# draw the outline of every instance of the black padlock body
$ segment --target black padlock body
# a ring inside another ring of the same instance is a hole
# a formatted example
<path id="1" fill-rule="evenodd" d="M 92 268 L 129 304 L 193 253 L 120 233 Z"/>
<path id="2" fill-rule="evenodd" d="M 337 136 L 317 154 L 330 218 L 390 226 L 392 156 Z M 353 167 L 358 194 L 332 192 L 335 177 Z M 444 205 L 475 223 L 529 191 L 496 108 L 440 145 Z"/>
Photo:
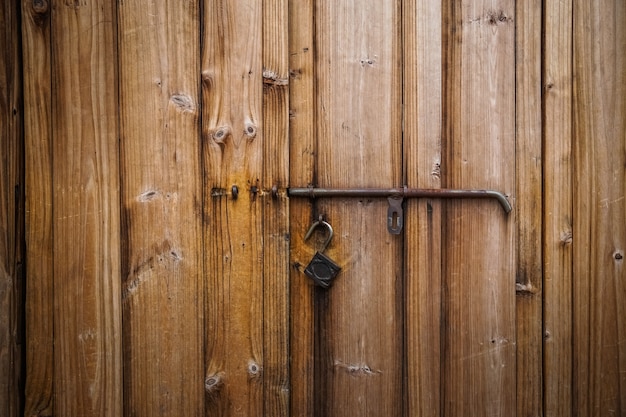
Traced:
<path id="1" fill-rule="evenodd" d="M 318 251 L 307 266 L 304 272 L 310 278 L 318 285 L 324 288 L 330 288 L 332 281 L 342 269 L 324 254 Z"/>

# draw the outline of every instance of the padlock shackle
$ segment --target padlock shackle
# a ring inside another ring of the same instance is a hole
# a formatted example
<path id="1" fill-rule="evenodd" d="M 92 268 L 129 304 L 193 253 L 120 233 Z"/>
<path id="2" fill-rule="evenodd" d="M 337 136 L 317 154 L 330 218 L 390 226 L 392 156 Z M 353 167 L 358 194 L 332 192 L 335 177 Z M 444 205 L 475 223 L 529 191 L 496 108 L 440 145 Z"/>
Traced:
<path id="1" fill-rule="evenodd" d="M 318 221 L 314 222 L 309 229 L 304 238 L 304 241 L 307 241 L 313 233 L 315 229 L 319 227 L 319 226 L 323 226 L 327 228 L 328 232 L 328 236 L 320 252 L 322 252 L 326 249 L 330 242 L 333 236 L 333 229 L 331 225 L 326 221 L 322 220 L 322 216 L 320 216 Z"/>

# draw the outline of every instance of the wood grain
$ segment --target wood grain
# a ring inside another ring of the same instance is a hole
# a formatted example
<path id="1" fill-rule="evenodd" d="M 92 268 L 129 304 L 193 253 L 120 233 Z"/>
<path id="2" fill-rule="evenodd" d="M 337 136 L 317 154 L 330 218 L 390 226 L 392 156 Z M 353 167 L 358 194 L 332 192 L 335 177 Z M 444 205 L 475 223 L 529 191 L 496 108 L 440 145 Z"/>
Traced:
<path id="1" fill-rule="evenodd" d="M 53 336 L 53 242 L 52 227 L 53 221 L 52 178 L 51 61 L 50 26 L 50 10 L 48 2 L 24 1 L 22 5 L 22 41 L 24 76 L 24 112 L 26 211 L 25 218 L 26 258 L 38 261 L 26 263 L 26 333 L 27 337 L 25 358 L 26 366 L 25 407 L 24 416 L 51 416 L 53 404 L 53 377 L 54 359 Z"/>
<path id="2" fill-rule="evenodd" d="M 22 368 L 22 353 L 24 329 L 22 320 L 23 308 L 23 274 L 22 263 L 24 259 L 23 248 L 24 228 L 23 133 L 22 83 L 20 37 L 19 25 L 20 7 L 18 1 L 4 1 L 0 7 L 0 21 L 2 25 L 0 32 L 0 43 L 3 47 L 0 53 L 0 136 L 2 140 L 0 144 L 0 376 L 0 415 L 8 417 L 16 417 L 21 414 L 21 385 L 23 381 Z"/>
<path id="3" fill-rule="evenodd" d="M 264 392 L 264 373 L 268 373 L 268 380 L 279 387 L 283 369 L 265 369 L 264 340 L 264 273 L 279 265 L 263 261 L 263 212 L 267 199 L 261 196 L 265 136 L 263 122 L 263 18 L 262 1 L 213 0 L 204 7 L 204 36 L 202 55 L 202 122 L 205 210 L 205 260 L 207 280 L 206 305 L 206 347 L 207 415 L 250 416 L 263 415 L 264 394 L 274 395 L 270 407 L 283 407 L 281 395 L 276 396 L 276 386 Z M 277 55 L 269 53 L 265 57 L 277 79 L 284 78 L 285 68 L 269 58 Z M 270 100 L 277 110 L 269 118 L 277 117 L 285 92 Z M 283 127 L 274 126 L 270 142 L 277 140 Z M 285 226 L 285 219 L 274 219 L 274 231 Z M 271 314 L 282 314 L 276 308 L 285 308 L 270 304 L 266 311 Z M 279 285 L 281 276 L 268 279 L 268 285 Z M 282 174 L 281 161 L 270 170 Z M 272 352 L 270 367 L 276 366 L 276 352 Z M 276 246 L 270 245 L 276 250 L 282 245 L 277 237 Z M 284 203 L 278 203 L 282 209 L 281 217 L 285 216 Z"/>
<path id="4" fill-rule="evenodd" d="M 407 378 L 406 394 L 407 416 L 422 416 L 441 415 L 441 283 L 441 202 L 437 200 L 420 200 L 405 201 L 405 261 L 406 345 L 404 359 Z M 403 9 L 404 73 L 404 152 L 406 183 L 409 187 L 428 188 L 441 188 L 442 86 L 442 2 L 422 1 L 406 1 Z"/>
<path id="5" fill-rule="evenodd" d="M 159 2 L 51 2 L 11 0 L 0 5 L 0 57 L 0 307 L 0 416 L 105 415 L 270 415 L 275 416 L 412 415 L 606 415 L 626 413 L 626 344 L 626 288 L 624 282 L 626 144 L 626 6 L 618 0 L 444 1 L 410 0 L 402 2 L 210 0 L 171 4 Z M 405 236 L 390 236 L 386 230 L 387 201 L 374 199 L 288 200 L 287 187 L 311 185 L 341 187 L 493 188 L 507 193 L 516 210 L 508 216 L 489 201 L 405 200 Z M 327 253 L 344 269 L 331 290 L 316 289 L 302 272 L 323 239 L 322 233 L 304 242 L 304 232 L 322 213 L 336 231 Z M 21 355 L 19 320 L 22 285 L 27 287 L 24 359 Z M 26 283 L 21 283 L 21 238 L 26 239 Z M 26 362 L 24 405 L 19 396 L 21 360 Z M 23 83 L 20 76 L 18 6 L 21 14 Z"/>
<path id="6" fill-rule="evenodd" d="M 263 163 L 262 190 L 263 212 L 262 216 L 263 234 L 263 347 L 264 351 L 263 380 L 264 385 L 263 406 L 263 416 L 289 416 L 289 313 L 289 203 L 285 189 L 289 184 L 289 99 L 288 20 L 288 0 L 264 0 L 263 5 L 263 43 L 262 47 L 263 89 Z M 276 190 L 275 196 L 272 190 Z"/>
<path id="7" fill-rule="evenodd" d="M 52 10 L 51 32 L 53 61 L 52 70 L 52 138 L 54 261 L 54 314 L 55 366 L 54 380 L 55 402 L 54 411 L 56 415 L 104 416 L 110 413 L 122 414 L 122 389 L 120 260 L 119 165 L 116 85 L 115 11 L 109 2 L 101 1 L 95 4 L 62 4 Z"/>
<path id="8" fill-rule="evenodd" d="M 199 105 L 200 73 L 200 12 L 198 3 L 126 2 L 118 3 L 119 41 L 122 198 L 122 274 L 124 373 L 124 414 L 128 416 L 201 416 L 204 411 L 203 321 L 202 204 Z"/>
<path id="9" fill-rule="evenodd" d="M 319 201 L 310 218 L 322 215 L 334 226 L 335 235 L 326 253 L 343 268 L 332 288 L 327 291 L 317 290 L 316 303 L 315 416 L 364 416 L 374 415 L 399 416 L 402 410 L 402 238 L 386 231 L 387 201 L 383 199 L 335 199 Z M 317 134 L 317 152 L 316 185 L 323 187 L 389 187 L 402 182 L 401 161 L 401 25 L 399 4 L 392 2 L 319 1 L 316 5 L 315 13 Z M 322 236 L 321 232 L 318 237 L 307 242 L 308 256 L 300 262 L 306 266 Z"/>
<path id="10" fill-rule="evenodd" d="M 495 202 L 463 200 L 447 202 L 444 216 L 443 261 L 443 323 L 445 335 L 443 345 L 443 415 L 515 415 L 516 402 L 515 295 L 515 213 L 505 215 Z M 444 38 L 444 128 L 442 174 L 442 186 L 449 188 L 497 189 L 514 198 L 515 184 L 515 5 L 513 1 L 499 1 L 447 2 L 444 12 L 446 31 Z"/>
<path id="11" fill-rule="evenodd" d="M 516 197 L 513 205 L 516 211 L 517 227 L 516 316 L 517 336 L 517 416 L 541 416 L 543 407 L 542 360 L 543 337 L 542 332 L 542 210 L 542 164 L 541 59 L 542 1 L 537 1 L 516 2 L 515 24 L 516 33 Z"/>
<path id="12" fill-rule="evenodd" d="M 544 414 L 548 416 L 563 417 L 572 415 L 572 278 L 572 244 L 573 240 L 572 195 L 573 191 L 572 176 L 572 84 L 572 1 L 544 1 L 544 9 L 543 112 L 544 167 L 543 172 L 543 222 L 544 326 Z"/>
<path id="13" fill-rule="evenodd" d="M 626 415 L 626 275 L 624 267 L 624 253 L 626 246 L 626 113 L 626 42 L 626 6 L 624 2 L 607 0 L 598 2 L 575 1 L 573 8 L 573 106 L 574 128 L 573 134 L 574 176 L 574 188 L 573 295 L 573 415 Z"/>
<path id="14" fill-rule="evenodd" d="M 312 221 L 312 203 L 306 199 L 290 199 L 290 262 L 292 266 L 290 280 L 290 358 L 291 405 L 290 410 L 292 416 L 313 417 L 315 402 L 314 379 L 315 304 L 314 299 L 315 290 L 310 279 L 302 273 L 312 255 L 309 244 L 303 241 L 304 236 Z M 289 58 L 290 72 L 289 101 L 290 121 L 289 125 L 290 145 L 289 159 L 290 185 L 297 187 L 315 184 L 317 147 L 315 117 L 315 99 L 314 6 L 313 1 L 289 0 Z"/>

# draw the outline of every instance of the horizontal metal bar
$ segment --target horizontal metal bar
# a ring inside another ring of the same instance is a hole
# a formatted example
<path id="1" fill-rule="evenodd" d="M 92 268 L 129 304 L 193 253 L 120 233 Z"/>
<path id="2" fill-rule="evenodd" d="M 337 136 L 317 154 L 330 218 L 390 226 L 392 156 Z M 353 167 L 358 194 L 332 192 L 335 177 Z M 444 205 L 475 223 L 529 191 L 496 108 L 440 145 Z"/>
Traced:
<path id="1" fill-rule="evenodd" d="M 429 189 L 407 188 L 408 187 L 387 189 L 377 188 L 353 188 L 349 189 L 327 188 L 305 187 L 294 187 L 288 189 L 288 196 L 293 197 L 317 198 L 338 197 L 354 198 L 383 197 L 420 198 L 474 199 L 485 198 L 496 199 L 507 213 L 511 212 L 512 207 L 505 195 L 497 191 L 489 190 L 470 190 L 448 189 Z"/>

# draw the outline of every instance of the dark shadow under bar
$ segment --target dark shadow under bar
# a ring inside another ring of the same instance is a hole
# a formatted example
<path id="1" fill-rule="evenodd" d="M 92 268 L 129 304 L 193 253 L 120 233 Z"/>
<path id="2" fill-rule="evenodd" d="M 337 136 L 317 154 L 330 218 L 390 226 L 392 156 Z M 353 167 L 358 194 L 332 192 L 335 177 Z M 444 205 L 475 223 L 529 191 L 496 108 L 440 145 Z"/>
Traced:
<path id="1" fill-rule="evenodd" d="M 471 199 L 487 198 L 492 199 L 496 199 L 500 204 L 506 213 L 511 212 L 512 207 L 505 195 L 497 191 L 489 190 L 473 190 L 439 189 L 393 188 L 389 189 L 371 188 L 338 189 L 332 188 L 298 187 L 288 188 L 288 193 L 289 197 L 321 198 L 336 197 L 356 198 L 379 197 L 423 198 Z"/>

